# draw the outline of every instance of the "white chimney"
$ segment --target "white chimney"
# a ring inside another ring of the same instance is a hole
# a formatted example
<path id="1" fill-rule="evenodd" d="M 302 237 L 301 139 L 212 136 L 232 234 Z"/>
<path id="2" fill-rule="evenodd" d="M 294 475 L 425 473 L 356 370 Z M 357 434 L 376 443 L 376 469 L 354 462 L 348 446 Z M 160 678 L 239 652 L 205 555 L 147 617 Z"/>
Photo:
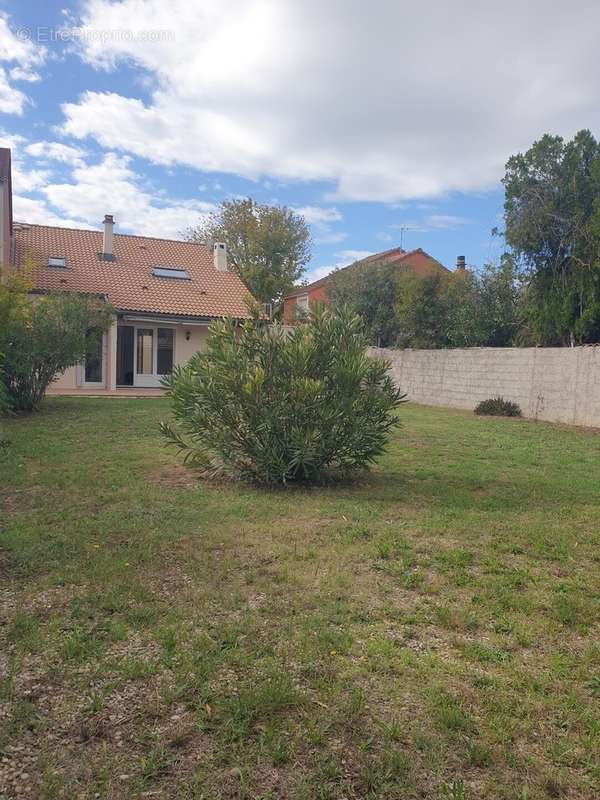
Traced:
<path id="1" fill-rule="evenodd" d="M 217 271 L 225 272 L 228 268 L 227 263 L 227 248 L 225 243 L 221 242 L 215 242 L 213 245 L 214 266 Z"/>
<path id="2" fill-rule="evenodd" d="M 113 249 L 113 233 L 114 219 L 112 214 L 106 214 L 103 221 L 104 228 L 102 258 L 105 260 L 114 260 Z"/>

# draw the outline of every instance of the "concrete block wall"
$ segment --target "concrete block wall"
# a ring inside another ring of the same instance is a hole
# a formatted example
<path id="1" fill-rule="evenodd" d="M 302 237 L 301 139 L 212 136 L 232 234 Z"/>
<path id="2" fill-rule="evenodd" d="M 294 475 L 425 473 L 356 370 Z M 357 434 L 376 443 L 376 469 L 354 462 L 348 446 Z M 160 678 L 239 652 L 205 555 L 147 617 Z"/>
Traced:
<path id="1" fill-rule="evenodd" d="M 405 350 L 370 348 L 371 355 L 390 361 L 394 380 L 408 395 L 409 399 L 419 403 L 473 410 L 479 401 L 498 395 L 518 403 L 525 417 L 584 426 L 600 427 L 600 346 L 571 348 L 483 348 L 432 350 Z"/>

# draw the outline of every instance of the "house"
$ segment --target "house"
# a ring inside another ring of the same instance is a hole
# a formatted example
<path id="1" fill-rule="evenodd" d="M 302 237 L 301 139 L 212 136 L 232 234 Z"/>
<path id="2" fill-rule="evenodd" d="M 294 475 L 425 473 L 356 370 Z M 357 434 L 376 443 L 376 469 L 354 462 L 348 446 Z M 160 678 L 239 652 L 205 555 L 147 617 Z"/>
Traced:
<path id="1" fill-rule="evenodd" d="M 171 372 L 174 365 L 183 363 L 205 345 L 209 325 L 216 319 L 229 317 L 240 320 L 249 317 L 250 294 L 237 275 L 228 270 L 226 246 L 220 242 L 213 245 L 115 233 L 113 215 L 105 215 L 102 231 L 77 229 L 13 222 L 10 207 L 10 151 L 0 150 L 1 189 L 0 194 L 0 242 L 5 261 L 18 269 L 29 257 L 34 263 L 33 292 L 68 291 L 105 299 L 116 309 L 112 325 L 107 333 L 89 331 L 92 352 L 85 362 L 65 371 L 50 387 L 49 393 L 76 394 L 157 394 L 162 376 Z"/>
<path id="2" fill-rule="evenodd" d="M 319 304 L 325 304 L 329 303 L 328 289 L 339 272 L 363 268 L 375 264 L 392 264 L 397 265 L 399 271 L 409 271 L 420 277 L 436 272 L 449 273 L 448 269 L 430 255 L 420 248 L 408 252 L 399 247 L 368 256 L 305 286 L 298 286 L 283 299 L 283 319 L 286 324 L 293 324 L 303 317 L 312 305 Z M 464 257 L 459 256 L 456 267 L 460 269 L 459 260 L 464 270 Z"/>

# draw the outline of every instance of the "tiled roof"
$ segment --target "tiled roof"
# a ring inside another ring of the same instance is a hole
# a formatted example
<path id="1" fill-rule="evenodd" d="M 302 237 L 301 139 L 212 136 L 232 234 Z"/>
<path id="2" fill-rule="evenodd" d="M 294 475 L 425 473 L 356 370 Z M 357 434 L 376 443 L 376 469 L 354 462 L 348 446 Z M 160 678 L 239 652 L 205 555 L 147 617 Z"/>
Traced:
<path id="1" fill-rule="evenodd" d="M 407 252 L 398 247 L 382 252 L 373 254 L 335 271 L 320 279 L 304 286 L 297 286 L 285 296 L 290 298 L 307 293 L 314 289 L 327 285 L 336 275 L 343 271 L 355 268 L 361 265 L 378 263 L 383 264 L 395 263 L 405 267 L 421 277 L 434 271 L 450 272 L 444 266 L 421 248 Z"/>
<path id="2" fill-rule="evenodd" d="M 97 254 L 102 250 L 103 234 L 97 231 L 14 223 L 15 263 L 21 266 L 29 253 L 35 262 L 34 285 L 36 289 L 70 291 L 106 295 L 116 310 L 202 317 L 224 317 L 245 318 L 249 316 L 246 300 L 251 295 L 234 272 L 220 272 L 215 269 L 212 252 L 203 244 L 131 235 L 114 234 L 114 261 L 99 260 Z M 153 277 L 151 269 L 156 265 L 184 268 L 192 280 Z M 47 267 L 48 257 L 66 257 L 66 268 Z"/>

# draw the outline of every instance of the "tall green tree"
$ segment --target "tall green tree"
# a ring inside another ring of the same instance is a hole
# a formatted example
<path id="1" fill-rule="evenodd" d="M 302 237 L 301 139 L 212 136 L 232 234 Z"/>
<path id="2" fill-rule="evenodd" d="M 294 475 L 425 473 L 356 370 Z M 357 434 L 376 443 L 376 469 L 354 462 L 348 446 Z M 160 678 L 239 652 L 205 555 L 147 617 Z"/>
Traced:
<path id="1" fill-rule="evenodd" d="M 519 314 L 523 287 L 522 278 L 515 264 L 515 260 L 511 254 L 503 253 L 499 264 L 486 264 L 478 277 L 481 312 L 486 328 L 485 341 L 481 343 L 492 347 L 502 347 L 514 345 L 520 343 L 523 339 Z"/>
<path id="2" fill-rule="evenodd" d="M 600 341 L 600 144 L 588 130 L 581 130 L 567 143 L 559 136 L 545 135 L 523 154 L 517 154 L 508 160 L 503 181 L 505 189 L 505 236 L 508 244 L 527 271 L 527 279 L 521 307 L 522 320 L 528 338 L 535 343 L 545 345 L 563 345 Z"/>
<path id="3" fill-rule="evenodd" d="M 491 329 L 491 322 L 486 317 L 479 276 L 472 271 L 462 271 L 449 276 L 441 283 L 439 300 L 442 331 L 448 347 L 470 347 L 481 346 L 487 343 Z"/>
<path id="4" fill-rule="evenodd" d="M 395 346 L 398 335 L 398 320 L 395 308 L 397 289 L 397 267 L 391 264 L 379 263 L 358 264 L 350 269 L 341 270 L 335 273 L 329 291 L 330 300 L 336 307 L 349 306 L 361 319 L 364 331 L 370 344 L 385 347 Z"/>
<path id="5" fill-rule="evenodd" d="M 277 302 L 286 294 L 303 275 L 311 255 L 311 238 L 308 226 L 303 217 L 288 207 L 260 204 L 251 198 L 223 201 L 217 210 L 208 216 L 207 220 L 185 232 L 188 239 L 194 241 L 219 241 L 227 243 L 229 263 L 257 300 L 262 303 Z"/>
<path id="6" fill-rule="evenodd" d="M 513 344 L 518 328 L 518 305 L 520 289 L 512 259 L 506 255 L 498 266 L 487 264 L 480 273 L 470 271 L 450 274 L 435 274 L 421 278 L 408 274 L 401 276 L 398 281 L 396 308 L 398 324 L 398 344 L 403 347 L 428 348 L 491 346 L 507 346 Z"/>
<path id="7" fill-rule="evenodd" d="M 451 277 L 436 273 L 421 278 L 411 273 L 404 273 L 399 278 L 395 305 L 398 322 L 398 343 L 400 347 L 425 348 L 436 348 L 449 346 L 447 331 L 446 307 L 444 297 L 447 285 Z"/>

